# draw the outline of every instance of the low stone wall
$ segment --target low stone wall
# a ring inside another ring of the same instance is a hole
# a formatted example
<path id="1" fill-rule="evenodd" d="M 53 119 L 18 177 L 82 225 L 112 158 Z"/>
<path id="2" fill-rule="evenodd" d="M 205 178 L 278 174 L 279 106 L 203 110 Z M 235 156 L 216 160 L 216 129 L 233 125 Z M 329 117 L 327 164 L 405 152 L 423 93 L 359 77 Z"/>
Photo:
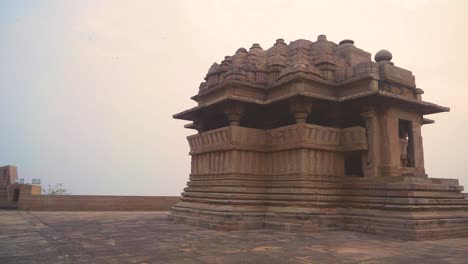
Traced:
<path id="1" fill-rule="evenodd" d="M 18 205 L 18 209 L 23 210 L 50 211 L 167 211 L 179 201 L 179 197 L 171 196 L 106 196 L 84 195 L 22 195 Z"/>

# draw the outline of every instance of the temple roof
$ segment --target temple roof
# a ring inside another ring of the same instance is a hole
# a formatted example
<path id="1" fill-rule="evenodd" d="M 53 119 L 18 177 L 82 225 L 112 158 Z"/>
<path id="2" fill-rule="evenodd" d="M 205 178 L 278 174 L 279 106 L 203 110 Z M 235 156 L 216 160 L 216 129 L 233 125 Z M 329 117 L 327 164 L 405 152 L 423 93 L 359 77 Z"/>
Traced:
<path id="1" fill-rule="evenodd" d="M 209 69 L 204 81 L 200 85 L 198 94 L 191 98 L 198 102 L 198 106 L 175 115 L 175 118 L 192 120 L 192 113 L 200 109 L 229 100 L 243 101 L 259 104 L 267 104 L 293 96 L 302 95 L 318 99 L 340 102 L 367 96 L 378 96 L 386 98 L 400 100 L 420 107 L 422 114 L 428 114 L 448 111 L 448 108 L 422 101 L 421 96 L 423 90 L 416 87 L 415 78 L 410 71 L 396 66 L 391 62 L 392 54 L 386 50 L 378 51 L 373 62 L 370 53 L 357 48 L 352 40 L 346 39 L 337 44 L 327 40 L 326 36 L 320 34 L 316 41 L 301 39 L 286 44 L 283 39 L 278 39 L 273 46 L 265 50 L 258 44 L 253 44 L 248 51 L 244 48 L 239 48 L 234 55 L 225 57 L 221 63 L 214 63 Z"/>
<path id="2" fill-rule="evenodd" d="M 292 74 L 300 72 L 307 75 L 313 76 L 319 79 L 337 82 L 347 79 L 353 75 L 351 68 L 354 66 L 362 63 L 371 62 L 371 54 L 355 47 L 352 40 L 341 41 L 339 45 L 327 40 L 325 35 L 320 35 L 315 42 L 303 39 L 300 39 L 286 44 L 283 39 L 278 39 L 274 45 L 265 51 L 259 44 L 253 44 L 248 51 L 244 48 L 239 48 L 235 54 L 231 56 L 226 56 L 224 60 L 220 63 L 214 63 L 210 68 L 205 78 L 205 82 L 202 82 L 200 86 L 200 93 L 227 80 L 234 79 L 264 86 L 275 83 L 287 78 Z M 330 70 L 335 72 L 335 77 L 327 76 L 325 70 Z"/>

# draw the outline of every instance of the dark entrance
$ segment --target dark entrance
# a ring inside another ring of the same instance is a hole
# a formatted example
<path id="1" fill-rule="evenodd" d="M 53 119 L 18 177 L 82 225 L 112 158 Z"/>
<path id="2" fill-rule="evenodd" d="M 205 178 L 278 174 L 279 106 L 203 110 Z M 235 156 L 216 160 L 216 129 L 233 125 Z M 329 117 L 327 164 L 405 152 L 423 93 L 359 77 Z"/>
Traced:
<path id="1" fill-rule="evenodd" d="M 20 193 L 20 189 L 14 189 L 13 200 L 13 202 L 18 202 L 19 200 Z"/>
<path id="2" fill-rule="evenodd" d="M 353 151 L 349 152 L 345 152 L 344 159 L 345 171 L 345 175 L 348 176 L 363 176 L 362 161 L 362 153 L 359 151 Z"/>

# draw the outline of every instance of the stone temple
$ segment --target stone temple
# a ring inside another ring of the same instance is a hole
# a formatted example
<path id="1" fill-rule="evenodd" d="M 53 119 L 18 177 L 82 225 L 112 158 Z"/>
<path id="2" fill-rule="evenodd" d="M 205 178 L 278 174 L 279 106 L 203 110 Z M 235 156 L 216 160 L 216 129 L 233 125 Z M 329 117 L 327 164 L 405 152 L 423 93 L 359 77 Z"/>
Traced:
<path id="1" fill-rule="evenodd" d="M 315 42 L 301 39 L 287 44 L 281 38 L 267 51 L 255 43 L 249 50 L 241 48 L 232 56 L 227 56 L 220 64 L 214 63 L 209 70 L 196 95 L 191 98 L 199 105 L 175 115 L 174 118 L 192 121 L 186 128 L 198 130 L 196 134 L 188 137 L 191 159 L 190 179 L 179 203 L 171 210 L 172 221 L 228 230 L 267 228 L 308 232 L 323 230 L 353 230 L 410 240 L 417 240 L 468 236 L 468 202 L 457 179 L 428 178 L 425 171 L 421 130 L 423 125 L 435 123 L 423 116 L 448 111 L 450 109 L 422 100 L 423 89 L 417 88 L 412 72 L 394 65 L 391 52 L 384 50 L 377 52 L 373 61 L 370 53 L 357 48 L 352 40 L 344 40 L 336 44 L 320 34 Z"/>

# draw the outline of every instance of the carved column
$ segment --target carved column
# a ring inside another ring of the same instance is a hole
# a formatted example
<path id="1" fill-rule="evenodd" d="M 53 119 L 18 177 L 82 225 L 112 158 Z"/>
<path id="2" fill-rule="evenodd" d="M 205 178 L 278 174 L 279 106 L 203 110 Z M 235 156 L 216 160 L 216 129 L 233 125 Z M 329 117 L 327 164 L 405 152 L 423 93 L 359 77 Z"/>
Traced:
<path id="1" fill-rule="evenodd" d="M 381 166 L 380 171 L 383 176 L 399 176 L 399 169 L 401 166 L 401 160 L 399 139 L 399 135 L 398 131 L 399 127 L 399 120 L 393 111 L 395 110 L 390 107 L 384 107 L 383 112 L 381 120 L 382 134 L 381 142 L 382 154 Z"/>
<path id="2" fill-rule="evenodd" d="M 228 104 L 227 104 L 224 110 L 224 112 L 226 115 L 229 121 L 231 126 L 239 126 L 242 115 L 243 114 L 245 109 L 244 105 L 238 102 L 233 102 Z"/>
<path id="3" fill-rule="evenodd" d="M 292 115 L 293 115 L 295 119 L 297 124 L 305 124 L 308 116 L 310 114 L 312 105 L 311 104 L 311 103 L 307 101 L 303 98 L 298 98 L 291 101 L 289 106 L 289 110 Z"/>
<path id="4" fill-rule="evenodd" d="M 304 139 L 307 118 L 311 111 L 312 106 L 310 101 L 303 98 L 296 98 L 291 100 L 289 106 L 289 111 L 294 117 L 297 125 L 296 128 L 296 133 L 299 142 L 302 142 Z M 299 162 L 298 165 L 299 166 L 298 171 L 302 178 L 306 178 L 308 174 L 309 162 L 309 150 L 305 148 L 301 148 L 296 150 L 298 153 Z"/>
<path id="5" fill-rule="evenodd" d="M 361 117 L 365 120 L 366 129 L 367 145 L 368 150 L 365 156 L 365 163 L 363 169 L 364 175 L 365 177 L 374 176 L 378 176 L 377 168 L 380 154 L 379 149 L 378 137 L 379 139 L 378 131 L 379 129 L 378 124 L 377 115 L 376 111 L 372 108 L 367 108 L 365 112 L 361 113 Z"/>

